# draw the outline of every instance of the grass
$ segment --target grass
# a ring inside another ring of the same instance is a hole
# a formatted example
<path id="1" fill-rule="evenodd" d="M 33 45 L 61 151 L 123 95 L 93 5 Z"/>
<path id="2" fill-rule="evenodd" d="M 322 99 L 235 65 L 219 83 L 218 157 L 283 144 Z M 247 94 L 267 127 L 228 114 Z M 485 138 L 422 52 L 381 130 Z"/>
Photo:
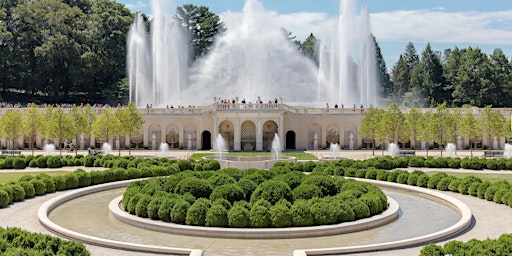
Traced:
<path id="1" fill-rule="evenodd" d="M 317 158 L 313 155 L 309 153 L 301 152 L 283 152 L 282 155 L 285 156 L 289 156 L 296 157 L 298 161 L 299 160 L 317 160 Z M 272 153 L 266 152 L 229 152 L 226 154 L 233 156 L 267 156 L 271 154 Z M 195 160 L 199 160 L 206 156 L 212 156 L 216 153 L 197 153 L 192 155 L 189 159 Z"/>
<path id="2" fill-rule="evenodd" d="M 512 183 L 512 174 L 499 174 L 499 171 L 492 172 L 490 171 L 484 171 L 476 173 L 474 172 L 470 173 L 456 172 L 442 171 L 445 173 L 452 176 L 462 179 L 468 176 L 473 176 L 478 177 L 484 181 L 495 182 L 505 180 L 509 182 L 510 183 Z M 436 174 L 440 172 L 427 172 L 427 175 L 431 176 Z"/>
<path id="3" fill-rule="evenodd" d="M 40 172 L 0 172 L 0 184 L 4 184 L 12 181 L 16 181 L 17 180 L 23 176 L 27 175 L 36 176 L 41 173 L 44 173 L 50 176 L 57 176 L 64 175 L 70 173 L 69 171 L 54 171 L 46 172 L 42 171 Z"/>

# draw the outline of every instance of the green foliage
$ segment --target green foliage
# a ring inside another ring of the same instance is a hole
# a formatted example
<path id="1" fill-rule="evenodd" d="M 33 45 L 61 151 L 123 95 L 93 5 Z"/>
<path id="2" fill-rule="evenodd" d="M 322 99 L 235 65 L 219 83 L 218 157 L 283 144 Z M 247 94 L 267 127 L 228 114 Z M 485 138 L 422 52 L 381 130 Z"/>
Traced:
<path id="1" fill-rule="evenodd" d="M 312 184 L 301 184 L 301 185 L 297 187 L 292 191 L 293 199 L 296 200 L 303 199 L 307 200 L 312 198 L 317 197 L 319 198 L 323 196 L 322 190 L 317 186 Z"/>
<path id="2" fill-rule="evenodd" d="M 135 208 L 135 215 L 139 216 L 137 217 L 147 218 L 148 216 L 148 206 L 152 199 L 151 197 L 147 195 L 144 195 L 140 197 L 140 198 L 137 202 Z"/>
<path id="3" fill-rule="evenodd" d="M 284 205 L 285 204 L 278 203 L 271 207 L 269 211 L 270 215 L 270 219 L 273 227 L 281 228 L 282 227 L 287 227 L 292 226 L 293 222 L 292 221 L 292 217 L 290 214 L 289 208 Z"/>
<path id="4" fill-rule="evenodd" d="M 336 209 L 334 205 L 329 203 L 327 200 L 318 200 L 310 206 L 310 210 L 315 219 L 315 223 L 318 225 L 326 225 L 333 224 L 337 222 L 337 214 Z"/>
<path id="5" fill-rule="evenodd" d="M 205 226 L 210 227 L 228 227 L 228 211 L 225 207 L 220 204 L 218 204 L 214 203 L 209 209 L 206 215 L 205 222 Z"/>
<path id="6" fill-rule="evenodd" d="M 270 209 L 266 207 L 261 205 L 256 205 L 256 204 L 252 206 L 249 214 L 250 224 L 251 227 L 260 228 L 264 228 L 271 227 L 272 225 L 271 215 L 269 210 Z"/>
<path id="7" fill-rule="evenodd" d="M 202 198 L 201 198 L 197 200 L 188 208 L 186 218 L 186 225 L 201 226 L 205 226 L 207 212 L 209 211 L 211 204 L 210 200 Z"/>
<path id="8" fill-rule="evenodd" d="M 422 248 L 419 255 L 422 256 L 444 256 L 445 254 L 443 249 L 441 246 L 434 244 L 430 244 Z"/>
<path id="9" fill-rule="evenodd" d="M 203 198 L 209 198 L 210 195 L 212 191 L 212 187 L 208 181 L 201 179 L 193 177 L 192 177 L 181 180 L 178 184 L 177 184 L 174 192 L 182 195 L 186 193 L 191 193 L 194 197 L 198 198 L 202 197 Z"/>
<path id="10" fill-rule="evenodd" d="M 29 181 L 32 185 L 34 188 L 35 196 L 37 196 L 44 195 L 46 192 L 46 187 L 45 182 L 39 179 L 34 179 Z"/>
<path id="11" fill-rule="evenodd" d="M 238 205 L 234 205 L 228 212 L 228 226 L 231 227 L 238 228 L 242 228 L 249 227 L 250 225 L 250 213 L 248 209 L 244 207 Z"/>
<path id="12" fill-rule="evenodd" d="M 293 226 L 299 227 L 304 226 L 311 226 L 315 224 L 315 218 L 311 212 L 309 203 L 305 200 L 299 200 L 294 203 L 290 209 L 290 214 L 292 218 Z"/>
<path id="13" fill-rule="evenodd" d="M 26 163 L 24 159 L 19 157 L 17 157 L 13 159 L 12 165 L 14 169 L 25 169 L 26 167 Z"/>
<path id="14" fill-rule="evenodd" d="M 170 212 L 171 221 L 178 224 L 185 224 L 186 222 L 187 213 L 190 206 L 190 203 L 188 202 L 184 199 L 180 198 L 181 199 L 177 199 L 175 203 Z"/>
<path id="15" fill-rule="evenodd" d="M 337 191 L 334 181 L 329 176 L 321 175 L 309 175 L 304 179 L 302 184 L 309 184 L 314 185 L 320 188 L 324 196 L 334 195 L 338 192 Z"/>
<path id="16" fill-rule="evenodd" d="M 10 200 L 8 192 L 7 192 L 4 190 L 0 189 L 0 208 L 4 208 L 5 207 L 9 204 Z"/>
<path id="17" fill-rule="evenodd" d="M 250 201 L 255 202 L 260 199 L 264 199 L 268 201 L 273 204 L 277 203 L 281 199 L 285 199 L 289 201 L 293 201 L 292 193 L 290 187 L 285 183 L 281 181 L 268 180 L 260 184 L 254 191 L 251 196 Z"/>
<path id="18" fill-rule="evenodd" d="M 214 201 L 222 198 L 227 200 L 232 203 L 236 201 L 239 201 L 245 199 L 244 192 L 238 185 L 232 184 L 226 184 L 216 187 L 213 191 L 209 196 L 210 200 Z"/>
<path id="19" fill-rule="evenodd" d="M 35 190 L 33 184 L 28 181 L 22 181 L 18 183 L 23 189 L 25 192 L 25 198 L 33 198 L 35 195 Z"/>

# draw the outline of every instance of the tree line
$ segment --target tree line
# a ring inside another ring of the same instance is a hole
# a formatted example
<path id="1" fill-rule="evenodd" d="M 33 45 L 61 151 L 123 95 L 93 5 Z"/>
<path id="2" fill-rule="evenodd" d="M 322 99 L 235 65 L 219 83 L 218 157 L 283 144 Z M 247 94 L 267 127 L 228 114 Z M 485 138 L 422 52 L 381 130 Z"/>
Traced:
<path id="1" fill-rule="evenodd" d="M 135 15 L 123 5 L 112 0 L 12 0 L 0 2 L 0 101 L 29 103 L 106 103 L 114 105 L 127 103 L 129 91 L 126 70 L 126 37 Z M 417 107 L 428 107 L 447 102 L 448 106 L 461 106 L 465 104 L 480 107 L 491 105 L 497 107 L 512 105 L 512 64 L 499 48 L 488 56 L 478 48 L 454 49 L 445 50 L 442 54 L 431 49 L 430 43 L 419 56 L 410 42 L 397 62 L 388 70 L 377 41 L 374 36 L 378 75 L 381 87 L 379 93 L 386 105 L 394 101 L 402 106 Z M 215 43 L 215 38 L 227 30 L 218 15 L 210 11 L 208 7 L 186 4 L 177 8 L 173 19 L 177 20 L 187 34 L 190 48 L 191 64 L 206 55 Z M 292 33 L 283 28 L 283 35 L 296 45 L 298 51 L 318 65 L 320 41 L 311 33 L 303 42 L 296 40 Z M 149 32 L 151 20 L 147 15 L 143 15 Z"/>
<path id="2" fill-rule="evenodd" d="M 411 148 L 416 149 L 416 141 L 423 141 L 437 144 L 441 150 L 449 143 L 456 144 L 460 136 L 465 139 L 469 139 L 470 143 L 469 147 L 471 151 L 477 142 L 481 142 L 482 138 L 487 138 L 487 145 L 492 145 L 493 138 L 508 137 L 512 136 L 510 120 L 504 117 L 500 110 L 487 107 L 483 109 L 476 109 L 481 111 L 477 116 L 473 112 L 474 108 L 448 108 L 446 103 L 437 106 L 434 111 L 429 111 L 423 112 L 419 109 L 415 108 L 411 108 L 406 112 L 402 111 L 397 104 L 393 103 L 387 109 L 383 109 L 371 107 L 365 110 L 364 116 L 361 121 L 359 133 L 361 137 L 371 140 L 374 146 L 384 146 L 390 143 L 404 144 L 410 142 Z"/>
<path id="3" fill-rule="evenodd" d="M 98 116 L 95 109 L 89 103 L 84 107 L 80 107 L 73 105 L 71 109 L 68 108 L 56 107 L 49 105 L 44 108 L 38 108 L 34 103 L 30 108 L 24 109 L 12 109 L 7 111 L 0 119 L 0 137 L 7 141 L 7 148 L 13 149 L 15 141 L 23 137 L 33 152 L 38 134 L 41 139 L 50 139 L 54 140 L 56 146 L 62 150 L 61 144 L 67 139 L 75 139 L 78 143 L 80 135 L 93 135 L 95 139 L 107 142 L 115 138 L 119 139 L 128 136 L 131 142 L 131 137 L 140 135 L 144 119 L 136 107 L 133 103 L 129 103 L 126 107 L 120 108 L 103 108 Z"/>

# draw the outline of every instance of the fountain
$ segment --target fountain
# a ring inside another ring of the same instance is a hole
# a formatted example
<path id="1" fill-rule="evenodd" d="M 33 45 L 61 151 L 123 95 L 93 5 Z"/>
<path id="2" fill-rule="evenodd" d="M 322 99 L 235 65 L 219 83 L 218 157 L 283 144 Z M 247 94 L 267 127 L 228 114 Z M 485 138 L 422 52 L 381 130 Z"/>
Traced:
<path id="1" fill-rule="evenodd" d="M 333 159 L 337 159 L 338 158 L 338 154 L 340 151 L 340 147 L 338 143 L 335 143 L 330 145 L 330 155 Z"/>
<path id="2" fill-rule="evenodd" d="M 512 145 L 508 143 L 507 142 L 504 146 L 504 150 L 503 155 L 504 157 L 508 158 L 512 157 Z"/>
<path id="3" fill-rule="evenodd" d="M 390 143 L 388 147 L 388 152 L 391 157 L 397 157 L 399 153 L 399 149 L 397 144 L 395 143 Z"/>
<path id="4" fill-rule="evenodd" d="M 159 148 L 160 150 L 160 156 L 163 157 L 167 157 L 168 153 L 169 147 L 167 143 L 161 143 Z"/>
<path id="5" fill-rule="evenodd" d="M 54 144 L 45 144 L 44 147 L 44 151 L 46 155 L 52 155 L 56 152 L 55 151 L 56 148 Z"/>
<path id="6" fill-rule="evenodd" d="M 272 160 L 277 160 L 281 159 L 281 152 L 282 150 L 280 141 L 279 137 L 277 133 L 275 133 L 274 140 L 273 138 L 271 150 L 272 154 Z"/>
<path id="7" fill-rule="evenodd" d="M 106 154 L 110 154 L 112 150 L 112 146 L 107 142 L 104 142 L 102 145 L 101 149 L 103 154 L 106 155 Z"/>
<path id="8" fill-rule="evenodd" d="M 127 67 L 129 75 L 130 93 L 130 100 L 140 107 L 148 105 L 162 107 L 168 104 L 183 104 L 180 99 L 187 99 L 186 104 L 202 105 L 211 103 L 211 96 L 221 92 L 230 92 L 225 97 L 231 98 L 240 97 L 247 98 L 259 96 L 263 99 L 272 99 L 278 96 L 285 96 L 288 102 L 297 103 L 339 102 L 347 105 L 352 104 L 377 105 L 376 98 L 378 83 L 376 68 L 374 40 L 370 33 L 369 16 L 366 8 L 360 15 L 356 14 L 356 0 L 342 0 L 340 6 L 341 15 L 336 24 L 324 24 L 320 40 L 319 68 L 308 58 L 299 53 L 296 46 L 281 27 L 273 22 L 275 13 L 266 10 L 258 0 L 247 0 L 238 23 L 230 24 L 226 32 L 216 37 L 216 43 L 207 55 L 189 65 L 186 36 L 183 35 L 180 25 L 171 18 L 173 12 L 166 0 L 153 0 L 152 5 L 153 12 L 150 39 L 141 16 L 137 16 L 130 30 L 127 45 L 128 50 Z"/>
<path id="9" fill-rule="evenodd" d="M 223 156 L 224 152 L 228 150 L 227 147 L 225 140 L 222 136 L 221 134 L 218 134 L 216 139 L 215 141 L 214 148 L 216 153 L 216 157 L 215 158 L 219 160 L 223 160 Z"/>
<path id="10" fill-rule="evenodd" d="M 446 146 L 445 151 L 447 157 L 451 157 L 452 158 L 456 156 L 456 145 L 452 143 L 448 143 Z"/>

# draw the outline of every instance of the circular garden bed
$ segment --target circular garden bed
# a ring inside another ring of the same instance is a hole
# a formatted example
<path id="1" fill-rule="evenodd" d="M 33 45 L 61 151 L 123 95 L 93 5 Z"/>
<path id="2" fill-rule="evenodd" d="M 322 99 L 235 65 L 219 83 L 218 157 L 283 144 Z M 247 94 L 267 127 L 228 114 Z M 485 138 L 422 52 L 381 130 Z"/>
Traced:
<path id="1" fill-rule="evenodd" d="M 185 171 L 166 177 L 137 181 L 130 184 L 123 196 L 123 206 L 126 211 L 137 216 L 161 221 L 197 226 L 242 228 L 297 227 L 334 224 L 366 218 L 380 213 L 387 208 L 387 198 L 379 188 L 371 184 L 320 173 L 307 175 L 301 172 L 277 168 L 270 170 L 259 170 L 253 169 L 242 171 L 231 167 L 217 171 Z"/>

